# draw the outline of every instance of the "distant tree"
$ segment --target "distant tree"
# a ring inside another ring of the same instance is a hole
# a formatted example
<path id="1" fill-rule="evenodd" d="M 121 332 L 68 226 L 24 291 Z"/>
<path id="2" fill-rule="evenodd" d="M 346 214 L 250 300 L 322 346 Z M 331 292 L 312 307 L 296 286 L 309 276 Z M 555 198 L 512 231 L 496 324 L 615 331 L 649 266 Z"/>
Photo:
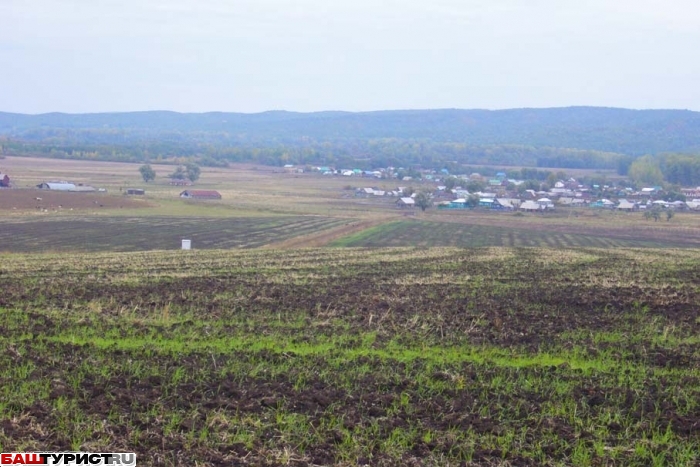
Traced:
<path id="1" fill-rule="evenodd" d="M 477 180 L 470 180 L 470 181 L 466 183 L 465 188 L 471 193 L 483 191 L 486 185 L 482 182 Z"/>
<path id="2" fill-rule="evenodd" d="M 628 172 L 629 177 L 637 183 L 641 185 L 661 185 L 664 179 L 662 172 L 657 161 L 651 156 L 644 156 L 635 160 L 629 167 Z"/>
<path id="3" fill-rule="evenodd" d="M 432 194 L 427 191 L 420 191 L 415 198 L 415 205 L 419 207 L 423 211 L 424 211 L 433 205 Z"/>
<path id="4" fill-rule="evenodd" d="M 672 209 L 668 209 L 667 211 L 666 209 L 666 220 L 669 221 L 673 218 L 675 213 L 674 212 Z"/>
<path id="5" fill-rule="evenodd" d="M 175 171 L 171 174 L 168 176 L 172 179 L 181 180 L 185 180 L 187 177 L 187 171 L 186 171 L 184 166 L 178 166 Z"/>
<path id="6" fill-rule="evenodd" d="M 156 173 L 152 167 L 148 164 L 144 164 L 139 168 L 139 172 L 140 172 L 145 183 L 154 180 L 156 176 Z"/>
<path id="7" fill-rule="evenodd" d="M 525 181 L 516 187 L 519 194 L 523 194 L 528 190 L 532 190 L 539 191 L 541 186 L 540 182 L 539 181 L 530 179 Z"/>
<path id="8" fill-rule="evenodd" d="M 647 209 L 644 214 L 644 218 L 648 220 L 652 219 L 656 222 L 660 219 L 662 210 L 662 208 L 657 205 L 653 205 L 651 208 L 647 208 Z"/>
<path id="9" fill-rule="evenodd" d="M 193 163 L 189 163 L 185 165 L 186 175 L 187 179 L 188 179 L 192 182 L 194 182 L 199 179 L 201 173 L 201 169 L 200 168 L 197 164 Z"/>
<path id="10" fill-rule="evenodd" d="M 632 156 L 620 156 L 617 163 L 617 171 L 618 175 L 628 175 L 629 169 L 635 158 Z"/>
<path id="11" fill-rule="evenodd" d="M 466 203 L 468 207 L 473 208 L 478 207 L 479 203 L 480 203 L 480 199 L 478 195 L 470 194 L 466 201 Z"/>
<path id="12" fill-rule="evenodd" d="M 458 182 L 457 178 L 453 177 L 449 176 L 451 177 L 447 177 L 445 181 L 445 185 L 447 190 L 450 191 L 456 186 Z"/>
<path id="13" fill-rule="evenodd" d="M 680 187 L 673 187 L 666 190 L 666 194 L 663 199 L 669 202 L 677 201 L 681 201 L 686 202 L 688 198 L 680 191 Z"/>
<path id="14" fill-rule="evenodd" d="M 413 187 L 410 186 L 403 189 L 402 194 L 405 197 L 410 197 L 415 191 Z"/>

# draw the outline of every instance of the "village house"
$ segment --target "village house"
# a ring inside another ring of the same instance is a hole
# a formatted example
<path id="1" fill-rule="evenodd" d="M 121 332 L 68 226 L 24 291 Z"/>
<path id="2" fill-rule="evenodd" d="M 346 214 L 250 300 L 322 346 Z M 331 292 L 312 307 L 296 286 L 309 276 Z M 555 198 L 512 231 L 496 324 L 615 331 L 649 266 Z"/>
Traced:
<path id="1" fill-rule="evenodd" d="M 615 203 L 608 199 L 603 198 L 594 202 L 590 203 L 589 207 L 593 208 L 604 209 L 613 209 L 616 207 Z"/>
<path id="2" fill-rule="evenodd" d="M 696 187 L 694 188 L 681 188 L 681 190 L 682 194 L 686 196 L 688 198 L 695 198 L 700 197 L 700 187 Z M 1 173 L 0 177 L 2 177 Z"/>
<path id="3" fill-rule="evenodd" d="M 622 199 L 617 206 L 617 210 L 621 211 L 625 211 L 629 212 L 638 210 L 638 205 L 625 199 Z"/>
<path id="4" fill-rule="evenodd" d="M 536 201 L 542 208 L 543 209 L 553 209 L 555 208 L 554 204 L 552 200 L 548 198 L 541 198 Z"/>
<path id="5" fill-rule="evenodd" d="M 522 211 L 527 211 L 531 212 L 544 210 L 543 209 L 543 207 L 535 201 L 528 200 L 519 205 L 519 209 Z"/>

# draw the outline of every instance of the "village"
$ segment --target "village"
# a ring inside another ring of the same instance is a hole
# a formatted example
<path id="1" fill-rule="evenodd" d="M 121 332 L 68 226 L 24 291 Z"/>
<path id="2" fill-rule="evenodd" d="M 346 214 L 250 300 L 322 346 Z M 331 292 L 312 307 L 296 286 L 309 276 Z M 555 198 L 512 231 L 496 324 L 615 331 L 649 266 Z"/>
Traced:
<path id="1" fill-rule="evenodd" d="M 446 170 L 408 169 L 390 167 L 371 170 L 349 169 L 336 169 L 329 167 L 295 166 L 287 163 L 281 173 L 308 178 L 311 184 L 316 177 L 343 179 L 350 182 L 342 188 L 342 198 L 385 200 L 380 204 L 385 207 L 392 205 L 400 209 L 474 210 L 491 211 L 513 211 L 545 213 L 562 208 L 586 208 L 632 212 L 638 211 L 671 212 L 700 212 L 700 187 L 636 186 L 626 178 L 606 179 L 587 177 L 573 178 L 560 171 L 556 173 L 535 169 L 501 171 L 484 167 L 489 174 L 485 175 L 476 172 L 453 175 Z M 184 188 L 176 196 L 184 200 L 222 200 L 221 192 L 211 189 L 192 189 L 193 182 L 185 179 L 166 178 L 162 184 Z M 97 188 L 86 184 L 61 181 L 43 181 L 31 187 L 35 190 L 69 193 L 106 193 L 108 188 Z M 112 187 L 111 194 L 118 188 L 118 194 L 135 197 L 147 195 L 146 187 Z M 19 188 L 7 173 L 0 173 L 0 188 Z M 533 178 L 513 177 L 520 173 L 530 174 Z"/>
<path id="2" fill-rule="evenodd" d="M 368 179 L 382 179 L 393 178 L 408 183 L 391 190 L 370 186 L 355 187 L 355 196 L 359 198 L 378 197 L 394 197 L 396 205 L 401 208 L 427 207 L 434 206 L 438 209 L 475 209 L 505 211 L 545 212 L 554 210 L 558 207 L 582 207 L 625 211 L 629 212 L 654 209 L 700 212 L 700 187 L 680 188 L 676 191 L 660 186 L 641 187 L 637 189 L 626 182 L 612 181 L 607 184 L 585 183 L 572 177 L 563 177 L 559 179 L 543 181 L 508 178 L 505 172 L 498 172 L 489 178 L 478 173 L 452 176 L 445 172 L 427 171 L 420 173 L 420 178 L 409 176 L 396 176 L 401 173 L 392 168 L 372 171 L 342 170 L 335 172 L 324 171 L 324 167 L 315 169 L 323 174 Z M 421 204 L 417 199 L 421 192 L 428 195 L 429 202 Z"/>

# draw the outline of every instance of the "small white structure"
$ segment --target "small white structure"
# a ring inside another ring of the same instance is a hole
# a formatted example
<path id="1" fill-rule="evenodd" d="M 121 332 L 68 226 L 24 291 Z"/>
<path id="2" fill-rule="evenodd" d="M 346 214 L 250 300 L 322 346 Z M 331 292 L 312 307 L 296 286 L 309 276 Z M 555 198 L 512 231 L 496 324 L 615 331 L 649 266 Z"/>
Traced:
<path id="1" fill-rule="evenodd" d="M 518 208 L 522 211 L 539 211 L 544 209 L 541 205 L 536 202 L 528 200 L 528 201 L 523 202 Z"/>
<path id="2" fill-rule="evenodd" d="M 189 239 L 182 239 L 182 245 L 181 249 L 184 250 L 191 250 L 191 240 Z"/>

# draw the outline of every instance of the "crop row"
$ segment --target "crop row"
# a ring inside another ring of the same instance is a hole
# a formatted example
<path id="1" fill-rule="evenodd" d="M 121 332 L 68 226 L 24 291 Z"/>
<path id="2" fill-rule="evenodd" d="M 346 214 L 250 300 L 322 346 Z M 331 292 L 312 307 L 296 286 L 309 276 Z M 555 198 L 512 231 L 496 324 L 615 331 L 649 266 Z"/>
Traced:
<path id="1" fill-rule="evenodd" d="M 0 251 L 15 252 L 86 251 L 138 251 L 179 249 L 181 239 L 191 239 L 196 249 L 231 248 L 253 248 L 340 225 L 345 221 L 331 218 L 310 216 L 284 216 L 280 217 L 205 218 L 140 217 L 136 218 L 119 217 L 77 218 L 26 219 L 5 221 L 0 236 Z"/>
<path id="2" fill-rule="evenodd" d="M 583 247 L 609 248 L 622 247 L 697 247 L 695 242 L 672 241 L 645 237 L 637 239 L 628 234 L 623 237 L 613 232 L 606 232 L 603 228 L 598 235 L 549 231 L 544 226 L 538 230 L 520 228 L 440 222 L 412 221 L 396 221 L 378 226 L 335 241 L 334 246 L 367 247 L 384 247 L 417 246 L 432 247 L 436 246 L 449 247 L 466 247 L 470 248 L 494 246 L 513 247 L 537 247 L 560 248 Z"/>

